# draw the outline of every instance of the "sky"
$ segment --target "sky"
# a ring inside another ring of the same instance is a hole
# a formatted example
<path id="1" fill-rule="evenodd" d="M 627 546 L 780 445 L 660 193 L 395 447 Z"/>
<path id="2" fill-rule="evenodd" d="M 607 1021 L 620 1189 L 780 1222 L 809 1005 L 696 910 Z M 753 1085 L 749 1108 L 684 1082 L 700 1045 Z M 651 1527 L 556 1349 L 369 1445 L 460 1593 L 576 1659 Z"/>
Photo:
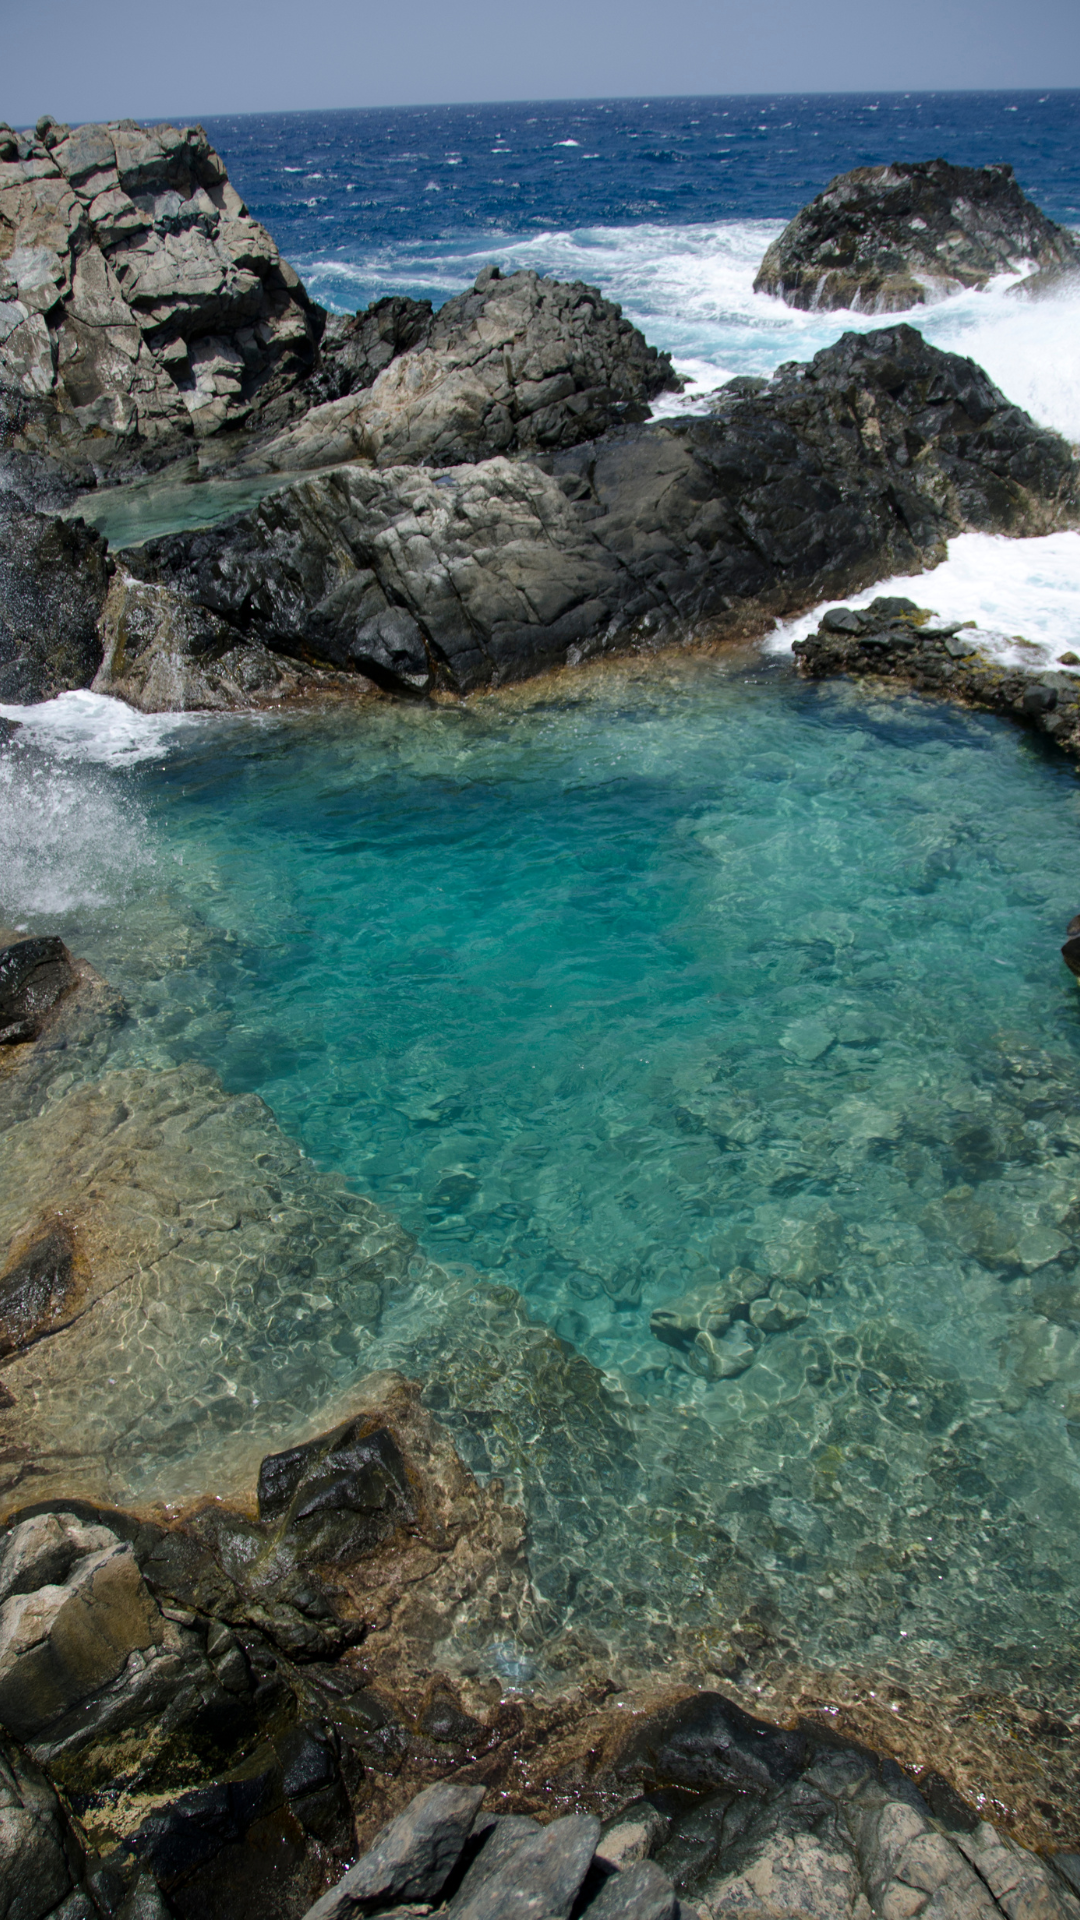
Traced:
<path id="1" fill-rule="evenodd" d="M 780 92 L 1080 87 L 1080 0 L 910 0 L 883 6 L 876 0 L 617 0 L 385 0 L 187 0 L 179 7 L 142 0 L 52 0 L 48 7 L 0 0 L 0 116 L 22 127 L 47 111 L 70 122 L 109 118 L 188 119 L 226 113 L 460 102 Z"/>

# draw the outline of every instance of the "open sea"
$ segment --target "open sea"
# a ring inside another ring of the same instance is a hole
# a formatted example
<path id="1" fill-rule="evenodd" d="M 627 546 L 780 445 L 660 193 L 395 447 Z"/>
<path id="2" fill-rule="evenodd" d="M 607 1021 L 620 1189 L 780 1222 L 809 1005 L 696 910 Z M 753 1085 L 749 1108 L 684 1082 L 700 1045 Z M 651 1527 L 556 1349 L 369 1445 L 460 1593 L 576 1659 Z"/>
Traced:
<path id="1" fill-rule="evenodd" d="M 796 679 L 787 649 L 810 618 L 730 656 L 611 663 L 451 708 L 382 704 L 363 714 L 146 717 L 85 693 L 11 713 L 26 723 L 0 760 L 0 919 L 61 934 L 121 987 L 136 1018 L 115 1037 L 113 1065 L 202 1061 L 234 1092 L 259 1095 L 312 1159 L 397 1215 L 424 1256 L 373 1336 L 352 1337 L 348 1278 L 297 1280 L 312 1309 L 279 1335 L 253 1326 L 226 1369 L 238 1427 L 276 1441 L 362 1371 L 392 1363 L 422 1375 L 475 1471 L 515 1476 L 529 1513 L 535 1578 L 560 1629 L 571 1616 L 615 1645 L 634 1617 L 662 1651 L 687 1631 L 720 1645 L 739 1607 L 763 1608 L 807 1661 L 920 1676 L 920 1684 L 1075 1687 L 1080 1643 L 1080 1003 L 1057 949 L 1080 898 L 1080 787 L 1063 758 L 1006 723 L 906 697 Z M 1022 186 L 1054 219 L 1080 227 L 1080 93 L 569 102 L 243 117 L 207 123 L 235 184 L 320 301 L 347 311 L 392 291 L 445 300 L 489 261 L 597 283 L 678 365 L 689 385 L 664 408 L 699 406 L 726 379 L 806 357 L 873 316 L 795 312 L 751 292 L 756 265 L 783 223 L 839 170 L 900 157 L 1012 162 Z M 1080 534 L 1026 541 L 967 535 L 908 591 L 949 619 L 974 619 L 1002 658 L 1045 662 L 1080 643 Z M 1074 293 L 1028 304 L 1002 284 L 906 315 L 938 345 L 971 355 L 1034 417 L 1080 441 L 1080 303 Z M 470 1401 L 461 1365 L 462 1286 L 512 1287 L 534 1319 L 590 1364 L 625 1443 L 615 1468 L 584 1417 L 572 1461 L 540 1441 L 546 1410 L 509 1376 Z M 802 1295 L 803 1318 L 757 1330 L 742 1372 L 709 1380 L 649 1332 L 653 1309 L 736 1267 Z M 191 1423 L 164 1406 L 128 1464 L 131 1497 L 170 1497 L 192 1486 Z M 222 1354 L 193 1352 L 163 1312 L 160 1355 L 191 1405 L 221 1396 Z M 544 1680 L 544 1649 L 515 1651 L 516 1674 Z M 116 1356 L 117 1423 L 133 1356 Z"/>

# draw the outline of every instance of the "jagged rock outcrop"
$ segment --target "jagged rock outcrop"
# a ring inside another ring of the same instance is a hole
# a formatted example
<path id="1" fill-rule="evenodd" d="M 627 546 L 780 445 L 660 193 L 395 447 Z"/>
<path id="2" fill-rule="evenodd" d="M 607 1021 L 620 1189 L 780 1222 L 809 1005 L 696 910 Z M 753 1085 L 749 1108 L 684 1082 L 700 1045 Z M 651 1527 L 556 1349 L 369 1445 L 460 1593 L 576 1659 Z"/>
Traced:
<path id="1" fill-rule="evenodd" d="M 514 680 L 615 647 L 761 631 L 773 618 L 887 574 L 935 564 L 947 537 L 967 527 L 1030 534 L 1074 523 L 1080 508 L 1078 469 L 1065 442 L 1011 405 L 972 361 L 933 348 L 904 325 L 866 335 L 848 334 L 805 366 L 787 366 L 771 383 L 734 381 L 707 418 L 623 431 L 545 458 L 485 460 L 443 472 L 352 465 L 282 490 L 230 523 L 149 543 L 127 555 L 131 571 L 220 619 L 243 641 L 360 670 L 382 684 L 421 692 L 437 684 L 462 690 Z"/>
<path id="2" fill-rule="evenodd" d="M 592 1697 L 491 1699 L 476 1712 L 416 1644 L 465 1602 L 517 1608 L 529 1596 L 519 1531 L 496 1486 L 481 1492 L 407 1382 L 384 1375 L 365 1381 L 348 1424 L 261 1464 L 256 1513 L 217 1502 L 167 1520 L 61 1502 L 18 1516 L 0 1536 L 0 1890 L 18 1886 L 17 1920 L 93 1914 L 104 1920 L 251 1920 L 270 1909 L 283 1920 L 327 1920 L 434 1911 L 452 1920 L 493 1920 L 507 1912 L 604 1920 L 691 1920 L 760 1913 L 813 1920 L 944 1913 L 965 1920 L 1080 1920 L 1075 1854 L 1039 1857 L 988 1823 L 931 1767 L 912 1777 L 892 1760 L 804 1719 L 782 1727 L 701 1686 L 610 1703 L 611 1682 Z"/>
<path id="3" fill-rule="evenodd" d="M 102 651 L 98 625 L 105 602 L 111 569 L 104 540 L 81 520 L 70 521 L 24 508 L 13 495 L 0 494 L 0 701 L 35 702 L 67 689 L 88 686 L 101 665 Z"/>
<path id="4" fill-rule="evenodd" d="M 940 160 L 859 168 L 837 177 L 792 220 L 766 253 L 754 283 L 755 291 L 777 295 L 790 306 L 805 309 L 845 309 L 882 313 L 904 310 L 964 287 L 983 288 L 994 275 L 1030 266 L 1040 269 L 1080 268 L 1080 247 L 1069 232 L 1049 220 L 1021 191 L 1008 164 L 969 169 Z"/>
<path id="5" fill-rule="evenodd" d="M 70 129 L 45 118 L 27 135 L 0 123 L 0 393 L 8 395 L 9 433 L 15 444 L 104 458 L 126 447 L 181 443 L 245 421 L 312 371 L 322 317 L 264 229 L 250 217 L 201 127 L 143 127 L 130 120 Z"/>
<path id="6" fill-rule="evenodd" d="M 649 346 L 616 306 L 584 283 L 561 283 L 525 270 L 506 277 L 493 266 L 480 273 L 473 288 L 447 302 L 433 317 L 419 303 L 384 302 L 335 332 L 313 387 L 334 380 L 348 381 L 344 397 L 317 407 L 245 458 L 244 470 L 308 470 L 357 459 L 385 467 L 407 464 L 444 467 L 500 454 L 571 447 L 625 423 L 648 419 L 648 400 L 679 384 L 668 356 Z"/>
<path id="7" fill-rule="evenodd" d="M 933 626 L 933 614 L 906 599 L 885 597 L 858 611 L 842 606 L 827 609 L 816 633 L 794 643 L 793 651 L 799 670 L 812 679 L 844 674 L 884 678 L 924 693 L 941 695 L 978 708 L 1011 716 L 1043 733 L 1072 757 L 1080 759 L 1080 675 L 1051 669 L 1029 670 L 997 662 L 966 632 L 963 624 Z"/>
<path id="8" fill-rule="evenodd" d="M 376 694 L 374 685 L 357 674 L 347 676 L 276 655 L 260 644 L 237 640 L 236 631 L 208 611 L 163 588 L 137 581 L 120 567 L 114 573 L 99 617 L 98 634 L 100 664 L 91 683 L 92 691 L 117 697 L 143 712 L 228 710 L 266 706 L 299 697 Z"/>

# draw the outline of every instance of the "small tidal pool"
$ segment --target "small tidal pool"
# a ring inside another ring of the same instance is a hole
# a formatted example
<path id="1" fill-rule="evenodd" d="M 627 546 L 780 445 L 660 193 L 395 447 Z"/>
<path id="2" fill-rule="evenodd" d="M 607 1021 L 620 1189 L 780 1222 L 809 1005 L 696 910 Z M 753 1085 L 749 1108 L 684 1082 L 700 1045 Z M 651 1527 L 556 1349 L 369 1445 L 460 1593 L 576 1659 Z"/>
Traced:
<path id="1" fill-rule="evenodd" d="M 294 1368 L 339 1381 L 388 1363 L 418 1373 L 475 1471 L 516 1477 L 529 1510 L 534 1574 L 552 1618 L 612 1642 L 636 1628 L 659 1650 L 690 1634 L 723 1665 L 732 1621 L 755 1611 L 809 1660 L 948 1672 L 1003 1686 L 1032 1665 L 1064 1678 L 1074 1670 L 1080 1548 L 1080 1005 L 1057 949 L 1080 898 L 1080 788 L 1066 763 L 999 721 L 838 684 L 815 688 L 750 655 L 613 666 L 463 705 L 201 721 L 176 732 L 139 765 L 111 767 L 26 742 L 10 753 L 4 793 L 24 836 L 9 915 L 60 932 L 124 990 L 136 1018 L 113 1042 L 117 1063 L 197 1060 L 263 1101 L 313 1159 L 398 1216 L 428 1260 L 365 1346 L 316 1316 L 296 1338 Z M 476 1281 L 508 1289 L 590 1369 L 572 1376 L 528 1369 L 512 1294 L 505 1378 L 476 1381 L 464 1306 Z M 735 1315 L 718 1345 L 657 1339 L 654 1310 L 725 1287 Z M 523 1675 L 543 1670 L 543 1651 L 516 1652 Z"/>

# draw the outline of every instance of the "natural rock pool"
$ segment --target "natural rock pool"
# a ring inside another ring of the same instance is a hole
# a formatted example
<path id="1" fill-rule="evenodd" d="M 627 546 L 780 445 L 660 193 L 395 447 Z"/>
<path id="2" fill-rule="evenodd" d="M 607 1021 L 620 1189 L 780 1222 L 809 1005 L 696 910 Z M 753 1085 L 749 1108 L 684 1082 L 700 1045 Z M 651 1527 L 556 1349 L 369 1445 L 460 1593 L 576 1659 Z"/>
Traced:
<path id="1" fill-rule="evenodd" d="M 540 1624 L 523 1643 L 446 1650 L 528 1685 L 612 1644 L 656 1661 L 691 1640 L 708 1668 L 728 1673 L 756 1632 L 782 1636 L 810 1664 L 846 1663 L 1006 1688 L 1035 1669 L 1052 1686 L 1075 1677 L 1080 1528 L 1080 1007 L 1057 950 L 1078 899 L 1076 773 L 1007 723 L 843 684 L 813 686 L 753 653 L 620 663 L 468 703 L 190 721 L 130 719 L 128 759 L 86 753 L 105 702 L 67 739 L 30 729 L 5 750 L 3 797 L 13 849 L 2 908 L 22 926 L 58 932 L 123 991 L 133 1016 L 102 1048 L 66 1059 L 36 1126 L 59 1130 L 62 1104 L 106 1069 L 132 1112 L 132 1089 L 186 1087 L 214 1144 L 203 1250 L 96 1359 L 88 1314 L 84 1418 L 115 1427 L 114 1489 L 131 1500 L 178 1499 L 206 1481 L 216 1443 L 313 1431 L 359 1374 L 390 1365 L 418 1375 L 470 1466 L 522 1485 Z M 218 1073 L 230 1094 L 258 1095 L 310 1159 L 289 1155 L 248 1100 L 223 1120 L 191 1062 Z M 10 1211 L 32 1153 L 5 1135 Z M 257 1243 L 247 1218 L 261 1207 L 280 1238 Z M 150 1354 L 170 1388 L 145 1387 Z"/>

